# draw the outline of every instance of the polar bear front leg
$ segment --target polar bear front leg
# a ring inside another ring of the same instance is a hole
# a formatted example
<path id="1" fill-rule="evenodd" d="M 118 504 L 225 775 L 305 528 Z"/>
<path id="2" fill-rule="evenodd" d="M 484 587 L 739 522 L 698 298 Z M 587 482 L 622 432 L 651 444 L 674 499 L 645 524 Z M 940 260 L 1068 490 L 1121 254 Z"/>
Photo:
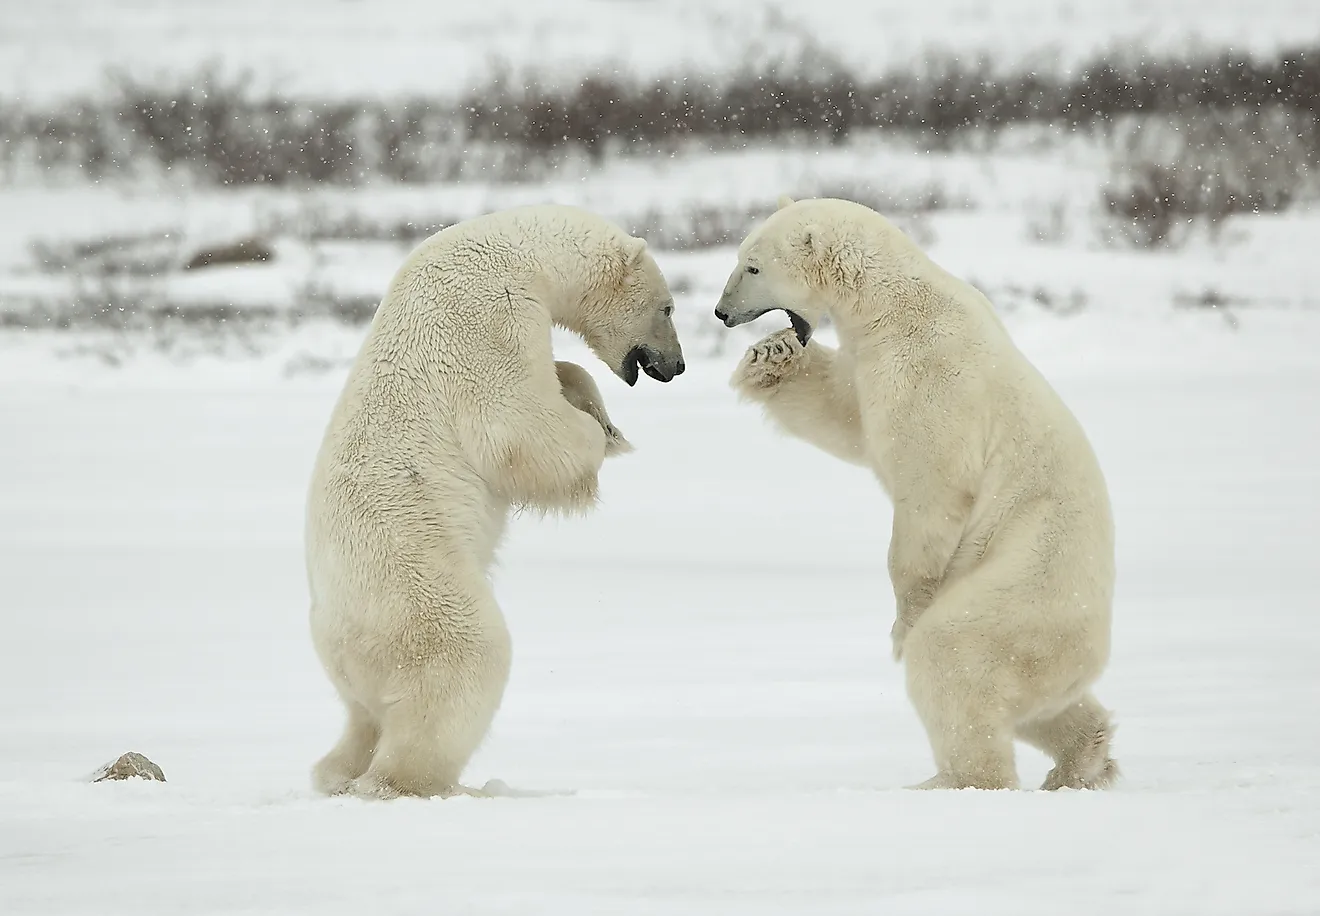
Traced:
<path id="1" fill-rule="evenodd" d="M 553 511 L 584 511 L 596 504 L 599 470 L 606 456 L 608 442 L 604 428 L 596 418 L 572 405 L 563 395 L 558 370 L 552 358 L 528 354 L 526 375 L 501 378 L 500 410 L 490 410 L 474 421 L 468 441 L 473 445 L 473 459 L 485 479 L 513 506 Z M 484 385 L 474 385 L 471 397 L 477 401 L 490 396 Z"/>
<path id="2" fill-rule="evenodd" d="M 567 361 L 555 361 L 555 367 L 563 396 L 572 406 L 590 416 L 598 422 L 604 432 L 606 440 L 606 457 L 632 452 L 633 447 L 609 418 L 599 389 L 589 372 L 577 364 Z"/>
<path id="3" fill-rule="evenodd" d="M 838 353 L 812 340 L 804 348 L 792 328 L 771 334 L 748 349 L 734 372 L 731 383 L 743 398 L 762 404 L 772 421 L 787 433 L 849 463 L 867 466 L 859 408 L 848 370 Z"/>
<path id="4" fill-rule="evenodd" d="M 934 600 L 965 531 L 971 497 L 947 483 L 955 477 L 934 454 L 907 463 L 894 498 L 894 511 L 888 562 L 895 599 L 896 619 L 891 632 L 894 659 L 901 660 L 907 635 Z"/>
<path id="5" fill-rule="evenodd" d="M 956 516 L 936 508 L 914 509 L 895 501 L 894 512 L 894 527 L 890 536 L 890 580 L 894 588 L 894 626 L 890 631 L 890 639 L 894 645 L 894 661 L 903 660 L 903 644 L 912 628 L 934 600 L 962 532 Z"/>
<path id="6" fill-rule="evenodd" d="M 597 498 L 599 469 L 606 456 L 608 443 L 605 431 L 595 418 L 572 406 L 563 397 L 556 397 L 557 403 L 551 403 L 541 420 L 513 450 L 504 478 L 508 483 L 507 494 L 514 505 L 535 507 L 545 510 L 582 511 L 594 506 Z"/>

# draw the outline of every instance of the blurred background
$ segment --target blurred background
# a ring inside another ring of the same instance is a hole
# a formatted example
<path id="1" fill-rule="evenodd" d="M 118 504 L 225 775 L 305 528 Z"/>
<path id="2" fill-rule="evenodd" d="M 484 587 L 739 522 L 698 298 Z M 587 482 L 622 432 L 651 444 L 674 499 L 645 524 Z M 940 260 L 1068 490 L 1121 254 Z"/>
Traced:
<path id="1" fill-rule="evenodd" d="M 1311 216 L 1320 150 L 1320 7 L 1308 0 L 1116 0 L 1102 4 L 1057 0 L 775 3 L 752 0 L 488 0 L 483 3 L 332 0 L 5 2 L 0 27 L 0 356 L 27 373 L 66 362 L 123 368 L 145 357 L 177 367 L 222 359 L 293 375 L 343 366 L 405 251 L 438 228 L 488 210 L 543 200 L 591 207 L 651 241 L 680 300 L 680 319 L 694 357 L 719 353 L 765 328 L 725 332 L 708 316 L 737 242 L 779 195 L 852 197 L 895 218 L 947 267 L 978 285 L 1018 325 L 1048 316 L 1108 316 L 1107 330 L 1190 311 L 1233 329 L 1243 313 L 1315 306 L 1320 223 Z"/>

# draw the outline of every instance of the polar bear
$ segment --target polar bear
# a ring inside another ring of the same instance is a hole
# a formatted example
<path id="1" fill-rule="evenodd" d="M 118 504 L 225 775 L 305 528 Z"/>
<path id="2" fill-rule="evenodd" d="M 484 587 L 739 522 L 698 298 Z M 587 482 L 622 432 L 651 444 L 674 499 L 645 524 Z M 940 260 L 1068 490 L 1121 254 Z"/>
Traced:
<path id="1" fill-rule="evenodd" d="M 342 739 L 313 769 L 313 785 L 323 793 L 384 797 L 472 792 L 459 784 L 460 773 L 484 737 L 500 704 L 511 664 L 511 640 L 487 578 L 510 509 L 581 512 L 594 505 L 602 459 L 631 447 L 611 423 L 591 374 L 576 364 L 552 360 L 552 325 L 576 332 L 627 385 L 636 383 L 639 369 L 666 383 L 685 370 L 682 352 L 672 319 L 673 298 L 645 243 L 591 213 L 565 206 L 533 206 L 493 213 L 442 230 L 419 245 L 393 277 L 333 411 L 313 471 L 307 504 L 306 544 L 313 642 L 323 666 L 348 711 Z"/>
<path id="2" fill-rule="evenodd" d="M 1043 788 L 1109 786 L 1119 773 L 1109 754 L 1110 716 L 1090 691 L 1108 662 L 1115 569 L 1113 524 L 1107 489 L 1096 457 L 1078 421 L 1012 341 L 984 295 L 939 267 L 882 215 L 845 199 L 781 200 L 779 209 L 745 239 L 715 314 L 731 328 L 775 309 L 786 309 L 793 324 L 750 347 L 731 381 L 742 397 L 761 404 L 776 426 L 840 459 L 871 469 L 895 506 L 888 564 L 898 610 L 892 633 L 894 657 L 905 662 L 908 692 L 932 745 L 938 774 L 916 788 L 1017 788 L 1014 737 L 1041 748 L 1055 760 Z M 838 332 L 837 352 L 810 340 L 812 327 L 828 316 Z"/>

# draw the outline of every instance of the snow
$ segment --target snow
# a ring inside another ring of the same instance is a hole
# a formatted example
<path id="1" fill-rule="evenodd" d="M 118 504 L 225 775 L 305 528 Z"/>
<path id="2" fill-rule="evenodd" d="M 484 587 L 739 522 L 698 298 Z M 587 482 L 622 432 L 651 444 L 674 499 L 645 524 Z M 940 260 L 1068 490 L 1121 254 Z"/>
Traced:
<path id="1" fill-rule="evenodd" d="M 561 795 L 375 803 L 312 796 L 307 768 L 336 739 L 340 710 L 309 646 L 300 516 L 309 467 L 343 371 L 284 379 L 279 356 L 178 366 L 143 359 L 115 370 L 50 357 L 30 342 L 11 343 L 0 363 L 0 577 L 7 630 L 0 663 L 0 913 L 438 912 L 469 913 L 1009 913 L 1303 914 L 1320 908 L 1320 738 L 1310 722 L 1320 702 L 1313 554 L 1320 479 L 1314 312 L 1247 312 L 1237 330 L 1200 313 L 1143 319 L 1010 313 L 1010 327 L 1085 423 L 1109 477 L 1119 529 L 1119 576 L 1113 661 L 1097 692 L 1118 716 L 1116 751 L 1126 777 L 1112 793 L 915 793 L 900 788 L 930 776 L 929 751 L 887 647 L 892 605 L 884 564 L 890 508 L 867 475 L 775 434 L 724 385 L 738 348 L 700 359 L 675 383 L 627 388 L 567 342 L 561 351 L 592 366 L 618 423 L 639 450 L 606 465 L 603 508 L 585 520 L 516 519 L 495 582 L 515 637 L 515 665 L 503 709 L 466 779 Z M 145 753 L 164 768 L 168 783 L 84 784 L 86 773 L 128 749 Z M 1028 789 L 1044 776 L 1045 759 L 1023 747 L 1018 762 Z M 24 354 L 49 370 L 35 384 Z"/>

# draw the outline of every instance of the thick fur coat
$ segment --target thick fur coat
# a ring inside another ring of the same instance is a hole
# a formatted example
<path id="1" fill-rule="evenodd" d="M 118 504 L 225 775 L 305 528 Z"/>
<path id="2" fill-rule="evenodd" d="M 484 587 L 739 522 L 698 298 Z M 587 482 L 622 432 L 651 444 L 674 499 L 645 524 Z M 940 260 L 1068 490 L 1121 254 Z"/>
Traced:
<path id="1" fill-rule="evenodd" d="M 1076 417 L 1014 344 L 983 294 L 940 268 L 882 215 L 847 200 L 781 200 L 780 209 L 746 239 L 715 314 L 733 327 L 774 309 L 789 310 L 795 329 L 775 332 L 747 351 L 732 381 L 743 397 L 762 405 L 779 428 L 843 460 L 870 468 L 893 502 L 894 516 L 888 563 L 897 611 L 892 633 L 894 655 L 905 663 L 909 695 L 927 731 L 938 772 L 921 787 L 1016 788 L 1015 737 L 1043 749 L 1055 762 L 1044 788 L 1106 786 L 1119 772 L 1109 754 L 1110 716 L 1090 691 L 1109 660 L 1115 565 L 1111 509 L 1102 470 Z M 810 328 L 827 316 L 838 330 L 838 351 L 809 339 Z"/>
<path id="2" fill-rule="evenodd" d="M 314 468 L 307 506 L 306 541 L 313 641 L 324 667 L 348 711 L 342 740 L 314 767 L 313 783 L 321 792 L 370 796 L 443 795 L 461 791 L 460 774 L 490 727 L 503 695 L 511 660 L 510 637 L 487 578 L 510 509 L 583 512 L 597 500 L 598 472 L 605 456 L 630 448 L 606 414 L 596 385 L 584 368 L 552 359 L 551 326 L 576 331 L 615 373 L 632 385 L 640 369 L 665 382 L 684 370 L 681 350 L 671 318 L 673 299 L 645 245 L 599 217 L 570 207 L 539 206 L 494 213 L 442 230 L 416 248 L 393 278 L 330 419 Z"/>

